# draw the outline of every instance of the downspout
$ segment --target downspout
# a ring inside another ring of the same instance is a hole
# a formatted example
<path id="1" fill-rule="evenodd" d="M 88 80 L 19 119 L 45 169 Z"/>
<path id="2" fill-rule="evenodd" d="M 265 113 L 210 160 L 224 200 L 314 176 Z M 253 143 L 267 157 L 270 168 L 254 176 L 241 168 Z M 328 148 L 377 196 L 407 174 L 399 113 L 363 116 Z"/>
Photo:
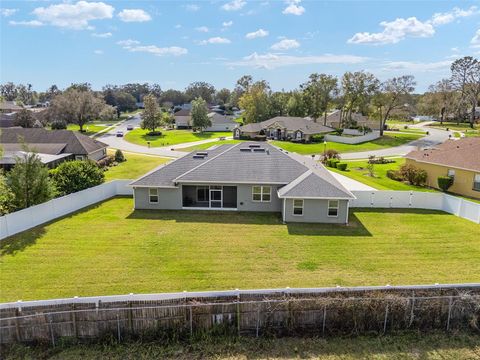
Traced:
<path id="1" fill-rule="evenodd" d="M 346 219 L 346 223 L 348 226 L 349 218 L 349 206 L 350 200 L 347 200 L 347 210 Z"/>
<path id="2" fill-rule="evenodd" d="M 286 200 L 284 197 L 283 202 L 283 214 L 282 212 L 283 223 L 286 223 Z"/>

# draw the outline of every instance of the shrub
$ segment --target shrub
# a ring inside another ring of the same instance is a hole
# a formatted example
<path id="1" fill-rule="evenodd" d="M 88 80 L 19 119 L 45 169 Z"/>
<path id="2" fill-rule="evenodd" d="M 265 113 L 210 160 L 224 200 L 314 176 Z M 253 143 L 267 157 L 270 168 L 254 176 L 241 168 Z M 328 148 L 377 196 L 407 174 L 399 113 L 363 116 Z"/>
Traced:
<path id="1" fill-rule="evenodd" d="M 162 134 L 162 132 L 160 131 L 151 131 L 146 134 L 149 136 L 161 136 Z"/>
<path id="2" fill-rule="evenodd" d="M 338 163 L 341 161 L 337 159 L 330 159 L 331 167 L 336 168 Z"/>
<path id="3" fill-rule="evenodd" d="M 347 168 L 348 164 L 346 163 L 336 163 L 336 168 L 342 171 L 345 171 Z"/>
<path id="4" fill-rule="evenodd" d="M 338 136 L 341 136 L 343 134 L 343 130 L 342 128 L 338 128 L 334 130 L 336 131 L 334 132 L 336 132 Z"/>
<path id="5" fill-rule="evenodd" d="M 59 120 L 55 121 L 54 120 L 51 124 L 51 129 L 54 130 L 60 130 L 65 129 L 67 128 L 67 124 L 63 121 Z"/>
<path id="6" fill-rule="evenodd" d="M 313 135 L 310 137 L 310 141 L 314 143 L 319 143 L 324 141 L 324 135 Z"/>
<path id="7" fill-rule="evenodd" d="M 428 176 L 426 171 L 418 168 L 410 164 L 405 164 L 401 166 L 400 171 L 402 178 L 407 181 L 412 185 L 421 186 L 425 184 Z"/>
<path id="8" fill-rule="evenodd" d="M 401 174 L 398 170 L 387 170 L 386 175 L 389 178 L 396 181 L 403 181 L 403 178 Z"/>
<path id="9" fill-rule="evenodd" d="M 55 169 L 50 171 L 51 176 L 56 186 L 59 195 L 62 196 L 102 184 L 104 181 L 104 172 L 96 163 L 90 160 L 84 161 L 70 161 L 62 163 Z"/>
<path id="10" fill-rule="evenodd" d="M 386 159 L 383 157 L 376 158 L 374 155 L 370 155 L 369 158 L 368 162 L 374 164 L 384 164 L 393 163 L 396 161 L 392 160 Z"/>
<path id="11" fill-rule="evenodd" d="M 323 156 L 322 161 L 325 165 L 329 159 L 340 159 L 340 155 L 339 155 L 338 151 L 331 149 L 330 149 L 323 153 Z"/>
<path id="12" fill-rule="evenodd" d="M 453 177 L 449 176 L 441 176 L 437 178 L 437 182 L 440 189 L 445 192 L 452 186 L 454 181 Z"/>
<path id="13" fill-rule="evenodd" d="M 97 160 L 97 165 L 100 167 L 104 168 L 105 167 L 111 166 L 112 164 L 115 160 L 115 156 L 111 155 L 108 155 L 102 159 L 98 161 Z"/>
<path id="14" fill-rule="evenodd" d="M 125 158 L 122 151 L 119 149 L 117 149 L 115 153 L 114 160 L 115 158 L 115 161 L 119 163 L 125 161 Z"/>

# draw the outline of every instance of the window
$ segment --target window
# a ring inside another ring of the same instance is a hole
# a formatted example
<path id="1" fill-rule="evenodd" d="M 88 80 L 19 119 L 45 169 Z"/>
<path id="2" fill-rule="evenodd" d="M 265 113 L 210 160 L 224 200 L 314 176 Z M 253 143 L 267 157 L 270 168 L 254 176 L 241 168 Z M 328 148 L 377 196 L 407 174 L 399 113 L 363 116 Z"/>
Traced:
<path id="1" fill-rule="evenodd" d="M 158 203 L 159 199 L 158 194 L 158 189 L 156 188 L 149 188 L 149 202 L 152 203 Z"/>
<path id="2" fill-rule="evenodd" d="M 252 200 L 255 202 L 270 202 L 271 198 L 271 187 L 269 186 L 253 186 L 252 189 Z"/>
<path id="3" fill-rule="evenodd" d="M 82 155 L 76 155 L 75 158 L 75 160 L 84 160 L 84 156 Z"/>
<path id="4" fill-rule="evenodd" d="M 302 133 L 299 131 L 297 131 L 296 135 L 296 139 L 299 140 L 303 139 L 302 138 Z"/>
<path id="5" fill-rule="evenodd" d="M 200 202 L 208 202 L 209 200 L 209 187 L 207 186 L 201 186 L 197 187 L 197 201 Z"/>
<path id="6" fill-rule="evenodd" d="M 480 191 L 480 174 L 475 174 L 474 177 L 473 186 L 473 190 Z"/>
<path id="7" fill-rule="evenodd" d="M 293 215 L 298 216 L 303 216 L 304 200 L 302 199 L 294 199 L 293 202 Z"/>
<path id="8" fill-rule="evenodd" d="M 328 216 L 331 217 L 337 217 L 338 215 L 339 205 L 339 201 L 337 200 L 329 200 L 328 203 Z"/>
<path id="9" fill-rule="evenodd" d="M 455 170 L 451 169 L 448 169 L 447 174 L 447 176 L 452 177 L 452 178 L 455 177 Z"/>

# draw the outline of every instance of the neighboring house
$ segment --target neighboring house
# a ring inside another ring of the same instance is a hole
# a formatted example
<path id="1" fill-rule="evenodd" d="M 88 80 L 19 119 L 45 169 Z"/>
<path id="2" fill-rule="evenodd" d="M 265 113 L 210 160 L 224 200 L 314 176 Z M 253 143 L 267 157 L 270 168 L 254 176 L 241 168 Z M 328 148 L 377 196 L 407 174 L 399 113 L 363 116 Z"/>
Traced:
<path id="1" fill-rule="evenodd" d="M 175 128 L 180 129 L 184 129 L 191 128 L 192 124 L 191 123 L 191 113 L 189 109 L 182 109 L 174 113 L 175 127 Z"/>
<path id="2" fill-rule="evenodd" d="M 301 117 L 284 117 L 280 116 L 258 123 L 251 123 L 234 129 L 234 138 L 249 137 L 253 139 L 262 137 L 264 138 L 278 140 L 287 140 L 309 142 L 314 135 L 324 134 L 335 130 L 331 128 Z"/>
<path id="3" fill-rule="evenodd" d="M 40 157 L 52 162 L 56 165 L 60 159 L 62 161 L 70 159 L 81 160 L 89 159 L 97 161 L 105 157 L 106 155 L 107 144 L 100 142 L 80 133 L 68 130 L 46 130 L 42 128 L 19 128 L 15 127 L 2 129 L 0 133 L 0 145 L 3 149 L 5 158 L 15 159 L 15 155 L 21 154 L 24 150 L 24 144 L 31 151 L 38 153 Z"/>
<path id="4" fill-rule="evenodd" d="M 321 164 L 306 157 L 284 151 L 267 143 L 244 142 L 217 146 L 205 151 L 192 152 L 185 156 L 163 165 L 131 183 L 134 191 L 134 209 L 169 210 L 216 210 L 274 212 L 280 212 L 284 222 L 337 223 L 342 224 L 348 223 L 349 200 L 354 199 L 354 195 L 336 180 Z"/>
<path id="5" fill-rule="evenodd" d="M 0 128 L 5 128 L 14 127 L 15 125 L 15 121 L 16 113 L 14 112 L 12 113 L 0 113 Z"/>
<path id="6" fill-rule="evenodd" d="M 214 112 L 210 112 L 208 116 L 211 122 L 211 126 L 205 128 L 205 131 L 231 131 L 238 125 L 234 120 L 233 116 L 222 115 L 218 113 Z"/>
<path id="7" fill-rule="evenodd" d="M 370 120 L 369 118 L 359 113 L 352 113 L 351 116 L 352 120 L 357 126 L 361 126 L 368 127 L 372 129 L 379 129 L 379 121 Z M 342 110 L 335 110 L 328 114 L 326 120 L 326 126 L 334 128 L 342 128 L 343 126 L 341 119 L 342 115 Z M 317 122 L 323 124 L 325 120 L 322 116 L 321 118 L 317 119 Z M 347 116 L 344 113 L 343 116 Z"/>
<path id="8" fill-rule="evenodd" d="M 1 101 L 0 104 L 0 113 L 5 114 L 11 113 L 13 112 L 17 112 L 23 109 L 24 108 L 18 105 L 13 101 Z"/>
<path id="9" fill-rule="evenodd" d="M 452 186 L 447 190 L 450 192 L 474 198 L 480 199 L 480 137 L 470 137 L 457 140 L 448 140 L 442 144 L 430 149 L 412 151 L 406 155 L 406 163 L 425 170 L 428 174 L 427 185 L 434 188 L 438 188 L 437 178 L 441 176 L 452 176 L 454 180 Z"/>

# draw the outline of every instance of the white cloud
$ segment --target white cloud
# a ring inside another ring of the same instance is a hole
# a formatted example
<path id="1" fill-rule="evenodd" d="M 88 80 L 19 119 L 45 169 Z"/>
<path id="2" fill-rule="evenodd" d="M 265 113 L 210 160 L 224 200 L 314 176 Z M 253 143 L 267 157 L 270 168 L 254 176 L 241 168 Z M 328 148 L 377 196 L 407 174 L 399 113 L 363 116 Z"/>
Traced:
<path id="1" fill-rule="evenodd" d="M 104 51 L 102 50 L 94 50 L 94 54 L 99 55 L 105 54 L 104 53 Z"/>
<path id="2" fill-rule="evenodd" d="M 300 43 L 297 41 L 293 39 L 282 39 L 282 40 L 272 45 L 271 48 L 273 50 L 279 51 L 292 49 L 300 47 Z"/>
<path id="3" fill-rule="evenodd" d="M 269 35 L 269 32 L 263 29 L 260 29 L 254 32 L 247 33 L 245 37 L 248 39 L 253 39 L 263 37 L 265 37 Z"/>
<path id="4" fill-rule="evenodd" d="M 222 4 L 222 9 L 226 11 L 237 11 L 241 9 L 246 5 L 246 1 L 242 0 L 234 0 L 232 1 L 227 3 L 223 5 Z"/>
<path id="5" fill-rule="evenodd" d="M 479 48 L 480 46 L 480 29 L 478 30 L 477 30 L 474 36 L 471 40 L 470 43 L 472 48 Z"/>
<path id="6" fill-rule="evenodd" d="M 203 26 L 195 28 L 196 31 L 203 32 L 209 32 L 209 28 L 205 26 Z"/>
<path id="7" fill-rule="evenodd" d="M 122 48 L 130 52 L 144 52 L 152 54 L 158 56 L 164 56 L 169 55 L 178 56 L 187 54 L 188 50 L 184 48 L 175 46 L 167 47 L 159 47 L 155 45 L 140 45 L 139 41 L 135 40 L 127 39 L 129 40 L 118 41 L 117 44 L 122 46 Z"/>
<path id="8" fill-rule="evenodd" d="M 8 17 L 13 15 L 14 14 L 18 11 L 18 9 L 6 8 L 1 8 L 0 11 L 0 15 L 4 17 Z"/>
<path id="9" fill-rule="evenodd" d="M 283 14 L 300 16 L 301 15 L 305 12 L 305 8 L 303 6 L 299 5 L 301 2 L 301 0 L 286 0 L 287 7 L 282 11 Z"/>
<path id="10" fill-rule="evenodd" d="M 353 35 L 348 41 L 348 43 L 359 44 L 368 44 L 375 45 L 394 44 L 408 37 L 432 37 L 435 33 L 435 27 L 450 23 L 457 19 L 471 16 L 480 13 L 475 5 L 467 9 L 462 9 L 455 7 L 451 11 L 443 13 L 436 13 L 428 20 L 422 22 L 415 17 L 403 18 L 399 18 L 390 22 L 384 21 L 379 24 L 384 28 L 382 32 L 375 33 L 365 32 L 360 32 Z"/>
<path id="11" fill-rule="evenodd" d="M 257 68 L 272 69 L 285 66 L 317 64 L 356 64 L 364 62 L 367 58 L 351 55 L 338 55 L 328 54 L 313 56 L 299 56 L 281 55 L 269 53 L 265 54 L 259 54 L 255 53 L 245 57 L 241 60 L 228 63 L 231 66 L 245 66 Z"/>
<path id="12" fill-rule="evenodd" d="M 125 22 L 144 22 L 149 21 L 152 19 L 150 15 L 148 13 L 141 9 L 123 9 L 118 15 L 121 20 Z"/>
<path id="13" fill-rule="evenodd" d="M 198 5 L 194 4 L 188 4 L 184 6 L 187 11 L 194 12 L 198 11 L 201 8 Z"/>
<path id="14" fill-rule="evenodd" d="M 200 45 L 215 44 L 228 44 L 232 42 L 229 39 L 221 37 L 213 37 L 206 40 L 204 40 L 199 43 Z"/>
<path id="15" fill-rule="evenodd" d="M 177 24 L 173 27 L 176 29 L 178 29 L 182 28 L 182 25 L 181 24 Z"/>
<path id="16" fill-rule="evenodd" d="M 33 20 L 29 21 L 9 21 L 9 24 L 13 26 L 20 26 L 37 27 L 45 25 L 41 22 L 37 20 Z"/>
<path id="17" fill-rule="evenodd" d="M 425 72 L 438 71 L 449 69 L 451 65 L 451 60 L 440 61 L 427 63 L 418 62 L 402 61 L 391 61 L 386 63 L 384 70 L 391 71 Z"/>
<path id="18" fill-rule="evenodd" d="M 107 32 L 105 33 L 94 33 L 90 34 L 94 37 L 101 38 L 108 38 L 112 36 L 112 33 L 111 32 Z"/>
<path id="19" fill-rule="evenodd" d="M 435 13 L 432 17 L 431 22 L 434 26 L 447 24 L 459 18 L 468 17 L 478 13 L 477 6 L 472 6 L 469 8 L 464 10 L 457 7 L 453 8 L 450 12 L 440 13 Z"/>
<path id="20" fill-rule="evenodd" d="M 78 30 L 83 29 L 92 29 L 92 26 L 89 25 L 89 21 L 104 19 L 109 19 L 113 17 L 114 8 L 111 6 L 102 2 L 95 2 L 79 1 L 76 3 L 64 3 L 53 5 L 46 7 L 40 7 L 33 10 L 33 14 L 37 17 L 37 20 L 43 23 L 55 26 L 74 29 Z"/>
<path id="21" fill-rule="evenodd" d="M 224 27 L 229 27 L 233 25 L 233 21 L 229 21 L 227 22 L 223 22 L 222 25 Z"/>
<path id="22" fill-rule="evenodd" d="M 397 43 L 408 36 L 415 37 L 429 37 L 434 35 L 435 31 L 433 26 L 428 22 L 421 22 L 415 17 L 411 17 L 406 19 L 400 18 L 390 22 L 383 21 L 379 24 L 385 28 L 381 33 L 370 33 L 366 32 L 360 33 L 356 33 L 353 37 L 348 40 L 348 43 L 359 44 L 374 44 L 376 45 Z"/>

